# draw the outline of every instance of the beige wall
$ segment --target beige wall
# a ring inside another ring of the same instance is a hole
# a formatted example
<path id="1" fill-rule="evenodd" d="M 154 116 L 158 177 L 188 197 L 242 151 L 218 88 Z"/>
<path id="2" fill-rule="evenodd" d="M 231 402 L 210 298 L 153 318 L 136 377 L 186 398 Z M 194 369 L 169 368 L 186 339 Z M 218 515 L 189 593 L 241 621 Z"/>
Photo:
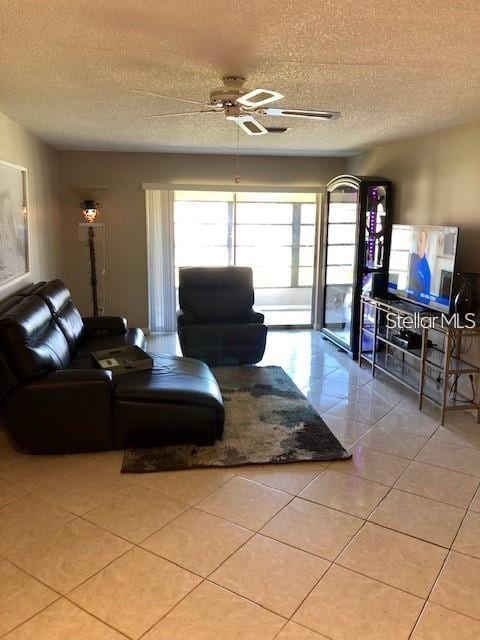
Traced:
<path id="1" fill-rule="evenodd" d="M 145 199 L 142 183 L 150 182 L 179 188 L 183 185 L 222 185 L 234 188 L 235 160 L 234 156 L 218 156 L 141 153 L 89 152 L 60 151 L 60 167 L 62 190 L 62 232 L 65 245 L 65 278 L 83 313 L 91 313 L 88 277 L 88 258 L 84 244 L 79 242 L 77 224 L 80 220 L 79 199 L 71 189 L 77 187 L 108 186 L 101 199 L 103 206 L 99 221 L 106 223 L 106 239 L 105 314 L 126 314 L 131 325 L 148 327 L 146 228 Z M 241 185 L 256 187 L 307 187 L 321 190 L 327 181 L 345 170 L 346 158 L 277 157 L 241 157 Z"/>
<path id="2" fill-rule="evenodd" d="M 457 270 L 480 272 L 480 121 L 427 136 L 382 146 L 350 159 L 349 171 L 353 173 L 381 175 L 393 181 L 395 190 L 394 207 L 394 221 L 398 223 L 414 224 L 451 225 L 460 227 Z M 480 364 L 480 345 L 477 341 L 466 358 Z M 471 388 L 467 379 L 461 379 L 460 388 L 469 398 Z"/>
<path id="3" fill-rule="evenodd" d="M 57 152 L 34 136 L 24 128 L 0 113 L 0 160 L 27 168 L 29 221 L 30 229 L 30 254 L 31 274 L 5 287 L 0 290 L 0 299 L 31 282 L 54 277 L 61 274 L 62 253 L 61 248 L 61 232 L 58 203 L 58 169 Z"/>
<path id="4" fill-rule="evenodd" d="M 395 196 L 394 220 L 398 223 L 414 224 L 451 225 L 460 227 L 458 271 L 480 271 L 480 121 L 472 124 L 454 128 L 429 136 L 412 139 L 379 147 L 351 159 L 349 163 L 349 172 L 368 175 L 377 174 L 390 179 L 394 182 Z"/>

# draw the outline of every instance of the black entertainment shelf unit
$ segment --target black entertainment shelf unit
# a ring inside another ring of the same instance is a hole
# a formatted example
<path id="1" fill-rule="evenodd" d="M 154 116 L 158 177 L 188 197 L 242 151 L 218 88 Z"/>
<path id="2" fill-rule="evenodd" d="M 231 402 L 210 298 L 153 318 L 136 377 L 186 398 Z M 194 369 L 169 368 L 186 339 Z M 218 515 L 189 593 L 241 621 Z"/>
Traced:
<path id="1" fill-rule="evenodd" d="M 464 327 L 444 326 L 439 322 L 435 324 L 435 328 L 423 327 L 413 330 L 419 335 L 419 348 L 406 349 L 391 339 L 399 331 L 387 323 L 387 313 L 391 325 L 399 318 L 409 317 L 411 321 L 423 317 L 438 317 L 438 315 L 414 305 L 396 300 L 377 299 L 364 294 L 361 301 L 359 353 L 359 366 L 366 362 L 371 368 L 373 377 L 378 371 L 396 380 L 413 391 L 418 395 L 418 406 L 421 411 L 424 399 L 429 400 L 441 408 L 441 425 L 445 422 L 446 412 L 453 410 L 475 410 L 480 424 L 480 399 L 476 381 L 480 374 L 480 366 L 474 364 L 464 357 L 474 341 L 480 338 L 480 325 L 470 328 Z"/>

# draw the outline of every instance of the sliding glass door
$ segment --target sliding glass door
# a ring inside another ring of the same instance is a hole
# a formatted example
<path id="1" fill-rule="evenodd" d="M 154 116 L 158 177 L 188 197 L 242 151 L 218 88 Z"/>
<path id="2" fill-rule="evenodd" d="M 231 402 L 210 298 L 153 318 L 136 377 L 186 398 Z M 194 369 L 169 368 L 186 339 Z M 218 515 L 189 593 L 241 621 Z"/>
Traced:
<path id="1" fill-rule="evenodd" d="M 182 266 L 221 266 L 232 265 L 249 266 L 253 269 L 256 301 L 255 307 L 265 313 L 268 325 L 312 325 L 312 298 L 314 279 L 316 223 L 316 195 L 312 194 L 191 191 L 177 191 L 174 199 L 175 263 L 178 284 L 178 268 Z"/>

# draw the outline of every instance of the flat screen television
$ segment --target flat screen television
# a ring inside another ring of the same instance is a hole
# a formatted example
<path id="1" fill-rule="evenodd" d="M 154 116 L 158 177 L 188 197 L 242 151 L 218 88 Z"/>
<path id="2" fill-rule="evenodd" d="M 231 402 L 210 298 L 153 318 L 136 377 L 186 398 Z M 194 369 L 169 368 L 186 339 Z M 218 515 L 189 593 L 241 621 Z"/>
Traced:
<path id="1" fill-rule="evenodd" d="M 457 248 L 458 234 L 458 227 L 413 225 L 393 225 L 392 232 L 388 282 L 388 292 L 393 295 L 441 312 L 449 313 L 451 309 L 452 290 Z"/>

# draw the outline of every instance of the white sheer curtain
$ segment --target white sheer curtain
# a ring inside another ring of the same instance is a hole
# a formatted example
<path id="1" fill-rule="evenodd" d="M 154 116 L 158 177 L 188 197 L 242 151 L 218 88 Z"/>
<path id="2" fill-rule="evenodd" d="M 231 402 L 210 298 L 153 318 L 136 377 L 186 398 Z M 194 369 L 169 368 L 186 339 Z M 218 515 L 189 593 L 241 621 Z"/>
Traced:
<path id="1" fill-rule="evenodd" d="M 149 322 L 149 329 L 153 332 L 171 332 L 176 331 L 176 312 L 174 252 L 174 191 L 146 190 L 147 231 L 148 253 Z"/>

